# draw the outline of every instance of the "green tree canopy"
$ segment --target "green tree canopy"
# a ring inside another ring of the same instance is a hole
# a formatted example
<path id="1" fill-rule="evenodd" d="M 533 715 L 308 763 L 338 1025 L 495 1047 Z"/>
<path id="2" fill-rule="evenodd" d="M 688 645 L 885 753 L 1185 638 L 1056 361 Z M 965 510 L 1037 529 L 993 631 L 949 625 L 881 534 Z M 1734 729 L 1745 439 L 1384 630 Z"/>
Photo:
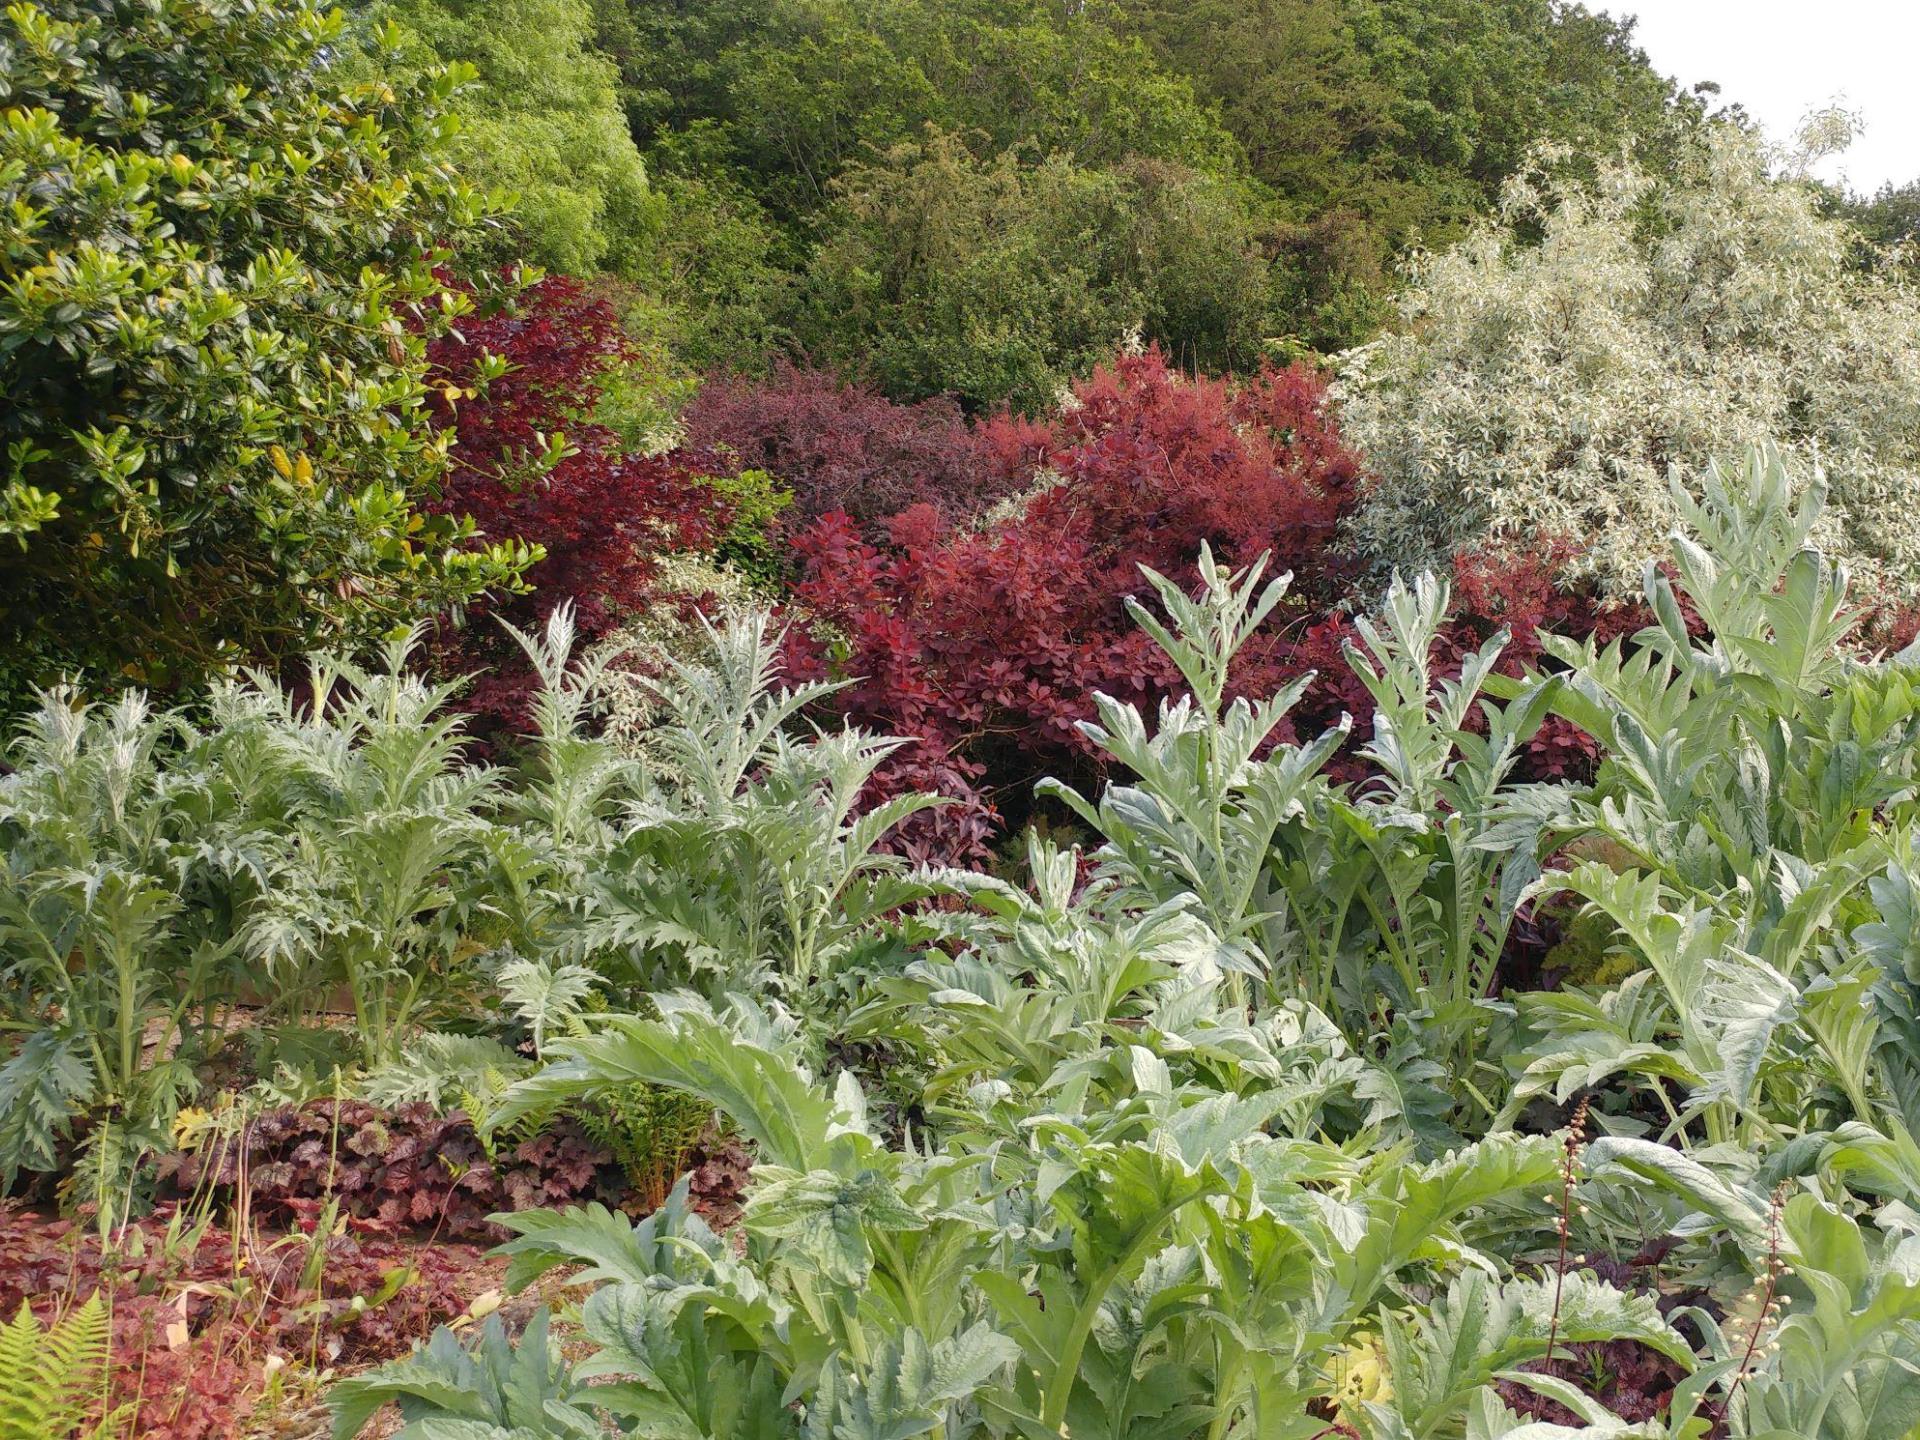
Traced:
<path id="1" fill-rule="evenodd" d="M 1380 319 L 1396 256 L 1411 244 L 1444 245 L 1458 238 L 1539 140 L 1577 141 L 1600 154 L 1666 127 L 1674 93 L 1632 42 L 1632 24 L 1554 0 L 1114 0 L 1115 23 L 1143 40 L 1161 65 L 1189 80 L 1245 149 L 1252 174 L 1270 188 L 1289 230 L 1298 294 L 1293 308 L 1302 333 L 1320 344 L 1351 343 Z"/>
<path id="2" fill-rule="evenodd" d="M 728 0 L 683 7 L 596 0 L 600 45 L 620 63 L 622 92 L 665 208 L 639 276 L 655 293 L 671 344 L 698 364 L 741 365 L 794 345 L 867 371 L 905 393 L 949 390 L 983 403 L 1050 391 L 1061 363 L 1109 349 L 1124 330 L 1144 324 L 1172 349 L 1246 361 L 1268 324 L 1267 196 L 1248 182 L 1241 148 L 1185 79 L 1161 67 L 1138 38 L 1120 33 L 1101 13 L 1002 0 L 881 0 Z M 1084 237 L 1093 191 L 1131 208 L 1144 188 L 1184 211 L 1202 194 L 1209 224 L 1193 280 L 1164 279 L 1162 297 L 1123 299 L 1117 269 L 1164 268 L 1173 219 L 1163 222 L 1154 255 L 1119 261 L 1114 236 Z M 905 255 L 885 228 L 905 209 L 930 208 L 927 224 L 1006 248 L 1001 256 Z M 1216 265 L 1223 245 L 1257 297 L 1238 318 L 1193 316 L 1222 302 Z M 1044 218 L 1036 186 L 1053 191 L 1068 213 Z M 1011 208 L 995 217 L 979 210 L 994 187 Z M 1092 244 L 1101 255 L 1058 254 L 1051 242 Z M 1174 318 L 1178 333 L 1152 331 L 1162 310 Z M 940 190 L 908 201 L 905 188 Z M 1058 192 L 1071 176 L 1078 199 Z"/>
<path id="3" fill-rule="evenodd" d="M 1089 369 L 1131 331 L 1153 336 L 1184 363 L 1220 370 L 1258 364 L 1272 311 L 1269 268 L 1240 188 L 1175 164 L 1141 159 L 1110 168 L 1083 167 L 1061 153 L 1030 163 L 1012 151 L 979 160 L 957 136 L 937 133 L 844 175 L 810 270 L 801 335 L 810 350 L 907 397 L 949 391 L 981 407 L 1008 398 L 1027 408 L 1049 407 L 1065 380 Z"/>
<path id="4" fill-rule="evenodd" d="M 701 158 L 730 165 L 784 225 L 802 221 L 829 203 L 833 179 L 898 144 L 918 142 L 928 126 L 967 135 L 982 156 L 1024 143 L 1043 155 L 1062 151 L 1080 165 L 1104 166 L 1139 154 L 1224 174 L 1239 166 L 1238 146 L 1185 80 L 1159 67 L 1141 42 L 1117 32 L 1098 11 L 998 0 L 723 0 L 689 7 L 596 0 L 602 46 L 617 59 L 635 135 L 650 151 L 693 129 L 709 134 Z"/>
<path id="5" fill-rule="evenodd" d="M 1103 0 L 1078 6 L 1028 0 L 722 0 L 694 6 L 594 0 L 601 47 L 616 58 L 633 133 L 656 170 L 700 179 L 659 233 L 674 256 L 677 230 L 756 232 L 798 272 L 819 244 L 840 245 L 848 186 L 868 187 L 868 172 L 935 132 L 957 137 L 984 167 L 1013 150 L 1031 165 L 1060 156 L 1079 173 L 1118 177 L 1143 160 L 1217 182 L 1211 203 L 1232 237 L 1258 236 L 1268 300 L 1248 326 L 1330 351 L 1366 338 L 1387 318 L 1395 265 L 1411 246 L 1449 244 L 1493 204 L 1500 185 L 1539 139 L 1575 141 L 1599 154 L 1668 129 L 1679 102 L 1633 43 L 1631 25 L 1558 0 Z M 684 264 L 655 260 L 696 348 L 708 345 L 697 317 L 720 305 L 727 336 L 791 337 L 791 315 L 744 327 L 739 306 L 679 280 Z M 725 293 L 775 299 L 781 289 L 745 272 Z M 826 347 L 848 351 L 863 344 L 864 320 Z M 1046 291 L 1056 280 L 1033 273 L 1016 288 Z M 1148 332 L 1176 349 L 1189 337 Z M 953 376 L 950 388 L 967 389 L 979 376 Z"/>
<path id="6" fill-rule="evenodd" d="M 1882 186 L 1873 196 L 1844 203 L 1840 209 L 1857 227 L 1868 242 L 1877 246 L 1909 245 L 1920 239 L 1920 179 L 1897 187 L 1890 182 Z"/>
<path id="7" fill-rule="evenodd" d="M 511 193 L 516 199 L 509 228 L 512 257 L 575 274 L 631 268 L 639 239 L 654 224 L 645 168 L 620 103 L 615 65 L 592 47 L 593 19 L 587 0 L 388 0 L 377 12 L 399 21 L 433 62 L 471 64 L 478 80 L 454 102 L 461 125 L 449 155 L 474 184 Z"/>

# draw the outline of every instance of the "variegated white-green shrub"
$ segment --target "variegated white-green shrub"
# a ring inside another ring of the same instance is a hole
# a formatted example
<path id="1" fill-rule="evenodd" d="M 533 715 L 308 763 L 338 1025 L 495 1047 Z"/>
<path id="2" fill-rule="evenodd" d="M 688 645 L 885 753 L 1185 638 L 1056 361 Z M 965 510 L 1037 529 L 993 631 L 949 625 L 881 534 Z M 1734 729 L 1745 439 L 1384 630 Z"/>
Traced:
<path id="1" fill-rule="evenodd" d="M 1772 438 L 1803 475 L 1823 466 L 1831 489 L 1818 540 L 1868 579 L 1886 578 L 1911 593 L 1920 580 L 1920 296 L 1893 266 L 1862 262 L 1863 247 L 1844 222 L 1824 216 L 1812 187 L 1774 174 L 1757 140 L 1729 124 L 1707 124 L 1681 148 L 1673 167 L 1604 162 L 1589 184 L 1554 177 L 1563 156 L 1548 154 L 1508 185 L 1499 212 L 1451 252 L 1422 256 L 1412 267 L 1398 331 L 1341 358 L 1344 431 L 1367 455 L 1378 480 L 1354 525 L 1355 538 L 1381 570 L 1444 563 L 1456 550 L 1550 534 L 1580 546 L 1580 564 L 1613 590 L 1635 590 L 1643 562 L 1662 557 L 1676 516 L 1667 487 L 1670 466 L 1691 477 L 1711 458 Z"/>

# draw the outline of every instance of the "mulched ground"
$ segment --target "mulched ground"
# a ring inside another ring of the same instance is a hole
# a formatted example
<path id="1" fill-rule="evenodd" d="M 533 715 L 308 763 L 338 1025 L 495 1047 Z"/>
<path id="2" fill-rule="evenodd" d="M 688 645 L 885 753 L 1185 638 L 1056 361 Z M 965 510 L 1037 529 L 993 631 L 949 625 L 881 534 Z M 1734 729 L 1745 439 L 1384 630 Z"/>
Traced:
<path id="1" fill-rule="evenodd" d="M 441 1324 L 465 1325 L 497 1309 L 514 1331 L 542 1304 L 560 1301 L 567 1275 L 554 1271 L 521 1296 L 503 1296 L 505 1262 L 489 1257 L 488 1244 L 448 1239 L 436 1231 L 396 1232 L 391 1225 L 318 1206 L 318 1214 L 284 1223 L 285 1207 L 263 1207 L 275 1218 L 259 1221 L 228 1197 L 220 1204 L 171 1202 L 103 1237 L 93 1220 L 69 1220 L 18 1201 L 0 1201 L 0 1312 L 11 1319 L 24 1303 L 45 1323 L 100 1292 L 112 1312 L 111 1404 L 137 1406 L 129 1432 L 147 1440 L 324 1440 L 329 1433 L 324 1391 L 339 1377 L 407 1353 Z M 719 1227 L 736 1219 L 749 1160 L 735 1142 L 723 1154 L 699 1156 L 696 1205 Z M 400 1428 L 394 1420 L 367 1433 L 380 1437 Z"/>

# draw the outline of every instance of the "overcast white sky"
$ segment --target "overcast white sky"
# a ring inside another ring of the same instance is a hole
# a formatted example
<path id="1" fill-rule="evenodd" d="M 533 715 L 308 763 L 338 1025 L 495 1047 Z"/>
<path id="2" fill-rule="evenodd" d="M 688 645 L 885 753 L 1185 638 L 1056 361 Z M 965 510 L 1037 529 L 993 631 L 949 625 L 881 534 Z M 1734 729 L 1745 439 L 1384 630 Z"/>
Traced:
<path id="1" fill-rule="evenodd" d="M 1637 38 L 1656 66 L 1688 88 L 1701 79 L 1719 82 L 1724 100 L 1740 102 L 1777 139 L 1790 139 L 1805 111 L 1838 100 L 1864 116 L 1865 131 L 1846 154 L 1819 167 L 1824 179 L 1844 178 L 1854 189 L 1870 193 L 1889 180 L 1897 184 L 1920 178 L 1920 0 L 1588 0 L 1592 8 L 1639 16 Z"/>

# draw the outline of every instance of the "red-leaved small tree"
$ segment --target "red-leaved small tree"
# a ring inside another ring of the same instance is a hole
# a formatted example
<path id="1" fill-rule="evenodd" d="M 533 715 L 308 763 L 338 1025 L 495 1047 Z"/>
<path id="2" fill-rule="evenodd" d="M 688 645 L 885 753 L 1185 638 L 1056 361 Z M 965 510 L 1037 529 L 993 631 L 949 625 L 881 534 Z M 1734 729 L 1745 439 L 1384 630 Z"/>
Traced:
<path id="1" fill-rule="evenodd" d="M 453 430 L 450 473 L 436 508 L 473 515 L 486 534 L 541 543 L 547 557 L 529 573 L 532 593 L 507 598 L 440 630 L 435 657 L 442 670 L 476 676 L 464 703 L 480 720 L 482 732 L 522 728 L 534 678 L 521 653 L 493 617 L 534 628 L 561 602 L 572 600 L 583 640 L 600 640 L 650 603 L 658 555 L 709 546 L 725 524 L 724 508 L 703 478 L 723 472 L 721 457 L 691 449 L 651 455 L 630 452 L 613 431 L 591 418 L 609 372 L 638 360 L 610 303 L 573 278 L 551 277 L 526 290 L 512 308 L 463 323 L 459 332 L 435 342 L 431 349 L 438 417 Z M 535 481 L 521 481 L 525 457 L 541 453 L 541 437 L 563 432 L 574 452 Z M 461 397 L 487 353 L 504 357 L 511 367 L 473 399 Z"/>
<path id="2" fill-rule="evenodd" d="M 1030 782 L 1045 771 L 1086 770 L 1093 756 L 1074 724 L 1092 715 L 1095 690 L 1151 704 L 1178 681 L 1172 668 L 1126 614 L 1124 600 L 1142 589 L 1141 564 L 1190 584 L 1202 543 L 1233 565 L 1271 551 L 1278 567 L 1295 570 L 1297 603 L 1242 655 L 1240 685 L 1259 694 L 1296 672 L 1287 629 L 1338 591 L 1344 572 L 1335 538 L 1361 473 L 1327 412 L 1323 381 L 1307 367 L 1268 371 L 1242 382 L 1187 377 L 1151 350 L 1121 357 L 1075 388 L 1073 403 L 1046 427 L 1002 419 L 980 426 L 980 439 L 1002 457 L 1025 458 L 1032 478 L 1030 493 L 964 525 L 924 502 L 894 515 L 879 535 L 842 511 L 823 516 L 794 540 L 803 569 L 796 595 L 813 624 L 794 635 L 789 662 L 799 674 L 835 674 L 855 681 L 837 697 L 844 714 L 919 742 L 902 759 L 964 776 L 966 805 L 931 815 L 907 843 L 948 860 L 979 859 L 992 828 L 991 801 L 1022 805 Z"/>
<path id="3" fill-rule="evenodd" d="M 939 789 L 963 803 L 918 819 L 906 847 L 926 857 L 978 862 L 1005 809 L 1018 816 L 1038 775 L 1052 772 L 1092 781 L 1094 757 L 1075 724 L 1091 716 L 1096 690 L 1151 707 L 1181 684 L 1172 667 L 1125 613 L 1125 598 L 1143 591 L 1142 564 L 1191 586 L 1201 543 L 1236 567 L 1270 553 L 1273 567 L 1295 575 L 1288 602 L 1239 654 L 1234 676 L 1238 693 L 1268 695 L 1308 670 L 1318 677 L 1275 739 L 1306 739 L 1351 716 L 1350 751 L 1371 735 L 1372 701 L 1342 655 L 1354 637 L 1349 608 L 1365 599 L 1340 529 L 1364 482 L 1358 457 L 1343 442 L 1319 374 L 1301 365 L 1238 381 L 1185 377 L 1154 351 L 1121 357 L 1076 387 L 1062 414 L 1043 424 L 1001 417 L 976 425 L 975 438 L 1005 471 L 1027 476 L 1027 493 L 962 523 L 932 503 L 917 503 L 874 525 L 829 512 L 794 538 L 802 572 L 795 595 L 811 623 L 789 642 L 795 672 L 852 679 L 835 701 L 850 718 L 918 741 L 877 779 L 883 793 L 912 785 Z M 1444 675 L 1501 628 L 1511 633 L 1499 668 L 1510 675 L 1544 662 L 1542 630 L 1606 641 L 1648 623 L 1646 612 L 1563 587 L 1571 547 L 1543 547 L 1524 555 L 1482 553 L 1455 558 L 1453 618 L 1436 643 L 1435 666 Z M 1583 776 L 1598 759 L 1592 740 L 1553 719 L 1532 740 L 1522 768 L 1533 778 Z M 1332 773 L 1355 778 L 1356 764 L 1342 756 Z"/>

